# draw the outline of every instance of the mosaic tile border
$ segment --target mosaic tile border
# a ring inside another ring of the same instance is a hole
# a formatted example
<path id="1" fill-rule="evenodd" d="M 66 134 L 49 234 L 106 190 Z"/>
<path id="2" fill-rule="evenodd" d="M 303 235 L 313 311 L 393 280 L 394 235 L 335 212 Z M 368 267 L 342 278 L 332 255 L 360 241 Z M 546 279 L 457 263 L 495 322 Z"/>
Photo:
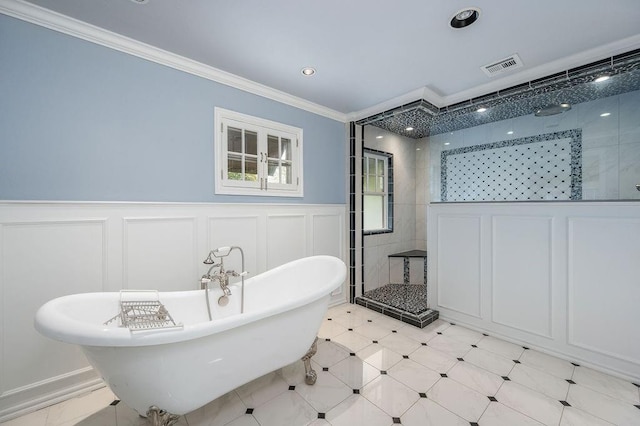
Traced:
<path id="1" fill-rule="evenodd" d="M 423 99 L 412 102 L 357 121 L 359 125 L 370 124 L 410 138 L 416 139 L 484 124 L 530 114 L 538 108 L 562 102 L 575 104 L 616 95 L 640 89 L 640 49 L 610 57 L 568 70 L 454 104 L 439 108 Z M 613 77 L 604 85 L 591 84 L 601 73 L 606 73 Z M 484 113 L 480 114 L 475 111 L 481 105 L 489 109 Z M 409 126 L 414 127 L 413 131 L 405 130 Z"/>
<path id="2" fill-rule="evenodd" d="M 439 318 L 439 312 L 435 310 L 430 309 L 419 315 L 412 314 L 393 307 L 362 296 L 360 296 L 355 298 L 355 303 L 366 308 L 401 321 L 419 328 L 423 328 L 432 323 Z"/>
<path id="3" fill-rule="evenodd" d="M 556 132 L 521 138 L 465 147 L 442 151 L 441 156 L 441 202 L 447 202 L 447 157 L 453 155 L 507 147 L 516 146 L 568 138 L 571 139 L 570 145 L 571 149 L 570 155 L 571 159 L 570 167 L 571 189 L 570 200 L 582 200 L 582 129 L 572 129 L 570 130 Z M 475 201 L 488 201 L 486 200 L 472 200 Z"/>

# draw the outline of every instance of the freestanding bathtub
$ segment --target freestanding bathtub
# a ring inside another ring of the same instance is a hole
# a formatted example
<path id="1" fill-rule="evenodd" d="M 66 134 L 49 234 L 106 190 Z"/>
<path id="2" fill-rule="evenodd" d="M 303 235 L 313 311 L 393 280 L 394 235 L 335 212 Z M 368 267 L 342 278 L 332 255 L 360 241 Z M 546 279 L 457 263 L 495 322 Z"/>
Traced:
<path id="1" fill-rule="evenodd" d="M 154 406 L 174 415 L 182 415 L 200 407 L 245 383 L 300 359 L 309 351 L 328 307 L 330 293 L 344 282 L 347 268 L 340 259 L 329 256 L 313 256 L 291 262 L 246 280 L 244 294 L 244 312 L 240 313 L 240 289 L 238 285 L 229 286 L 232 292 L 228 305 L 221 307 L 217 302 L 223 291 L 216 287 L 208 291 L 213 320 L 209 321 L 204 290 L 157 293 L 159 298 L 177 324 L 182 323 L 182 328 L 142 331 L 133 331 L 113 324 L 103 325 L 120 311 L 120 293 L 83 293 L 57 298 L 43 305 L 36 314 L 35 327 L 43 335 L 60 341 L 80 345 L 92 366 L 98 371 L 115 395 L 145 417 L 150 407 Z"/>

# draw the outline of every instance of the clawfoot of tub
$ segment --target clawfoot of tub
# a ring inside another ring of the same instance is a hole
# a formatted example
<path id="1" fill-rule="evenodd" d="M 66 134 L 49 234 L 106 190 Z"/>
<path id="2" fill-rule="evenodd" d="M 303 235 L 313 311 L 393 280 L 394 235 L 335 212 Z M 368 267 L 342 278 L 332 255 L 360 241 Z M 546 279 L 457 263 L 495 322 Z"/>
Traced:
<path id="1" fill-rule="evenodd" d="M 316 337 L 308 352 L 301 358 L 304 363 L 305 371 L 305 383 L 308 385 L 315 385 L 317 378 L 317 374 L 311 366 L 311 362 L 310 361 L 312 356 L 316 354 L 317 350 L 317 342 L 318 338 Z"/>
<path id="2" fill-rule="evenodd" d="M 175 424 L 179 419 L 179 415 L 172 414 L 155 406 L 150 406 L 147 412 L 147 416 L 152 426 L 171 426 Z"/>

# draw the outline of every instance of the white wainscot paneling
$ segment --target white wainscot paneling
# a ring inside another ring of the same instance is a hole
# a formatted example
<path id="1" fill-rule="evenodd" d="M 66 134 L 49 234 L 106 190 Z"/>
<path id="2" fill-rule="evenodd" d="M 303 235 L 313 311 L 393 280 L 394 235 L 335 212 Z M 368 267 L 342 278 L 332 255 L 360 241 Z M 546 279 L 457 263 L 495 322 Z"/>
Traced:
<path id="1" fill-rule="evenodd" d="M 300 215 L 293 214 L 289 215 L 269 215 L 267 218 L 267 268 L 271 269 L 275 267 L 306 256 L 306 219 L 305 215 Z"/>
<path id="2" fill-rule="evenodd" d="M 245 269 L 248 273 L 248 277 L 256 275 L 264 271 L 265 265 L 260 262 L 258 254 L 260 245 L 259 220 L 258 216 L 239 216 L 227 216 L 213 217 L 209 219 L 209 250 L 220 247 L 231 246 L 236 246 L 241 248 L 245 257 Z M 227 259 L 225 259 L 225 268 L 230 269 L 240 272 L 242 267 L 240 253 L 237 251 L 232 251 Z M 203 261 L 207 253 L 201 253 L 198 261 Z M 239 279 L 232 278 L 231 282 L 239 281 Z"/>
<path id="3" fill-rule="evenodd" d="M 20 388 L 37 387 L 39 382 L 88 367 L 87 361 L 76 346 L 53 341 L 40 335 L 33 327 L 33 319 L 38 308 L 50 299 L 75 293 L 103 291 L 105 281 L 105 220 L 42 221 L 30 223 L 2 223 L 2 261 L 1 268 L 3 272 L 2 319 L 3 324 L 1 386 L 2 393 Z"/>
<path id="4" fill-rule="evenodd" d="M 481 266 L 481 231 L 480 227 L 481 221 L 479 216 L 451 216 L 439 215 L 437 219 L 437 290 L 438 306 L 476 317 L 480 317 Z"/>
<path id="5" fill-rule="evenodd" d="M 312 255 L 330 255 L 340 258 L 344 257 L 342 251 L 343 246 L 342 242 L 344 238 L 344 223 L 343 218 L 339 215 L 328 215 L 312 214 L 313 240 Z"/>
<path id="6" fill-rule="evenodd" d="M 640 298 L 640 218 L 569 218 L 569 343 L 573 345 L 640 364 L 640 329 L 638 325 L 638 305 Z"/>
<path id="7" fill-rule="evenodd" d="M 150 289 L 162 291 L 193 290 L 197 288 L 195 279 L 197 272 L 196 219 L 192 217 L 155 217 L 151 218 L 124 218 L 124 288 L 131 289 Z"/>
<path id="8" fill-rule="evenodd" d="M 551 237 L 553 220 L 549 217 L 493 216 L 492 255 L 493 260 L 492 271 L 492 320 L 497 323 L 546 337 L 551 337 L 551 314 L 552 310 L 551 301 L 551 261 L 552 257 Z"/>

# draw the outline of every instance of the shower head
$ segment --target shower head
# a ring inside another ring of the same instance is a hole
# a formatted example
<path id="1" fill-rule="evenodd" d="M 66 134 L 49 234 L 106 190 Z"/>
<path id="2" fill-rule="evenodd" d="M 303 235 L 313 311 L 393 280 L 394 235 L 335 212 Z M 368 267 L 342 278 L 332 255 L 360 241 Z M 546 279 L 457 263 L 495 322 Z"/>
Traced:
<path id="1" fill-rule="evenodd" d="M 533 114 L 537 117 L 543 117 L 555 115 L 563 113 L 571 109 L 571 105 L 568 103 L 562 103 L 558 104 L 551 104 L 541 108 L 537 109 Z"/>

